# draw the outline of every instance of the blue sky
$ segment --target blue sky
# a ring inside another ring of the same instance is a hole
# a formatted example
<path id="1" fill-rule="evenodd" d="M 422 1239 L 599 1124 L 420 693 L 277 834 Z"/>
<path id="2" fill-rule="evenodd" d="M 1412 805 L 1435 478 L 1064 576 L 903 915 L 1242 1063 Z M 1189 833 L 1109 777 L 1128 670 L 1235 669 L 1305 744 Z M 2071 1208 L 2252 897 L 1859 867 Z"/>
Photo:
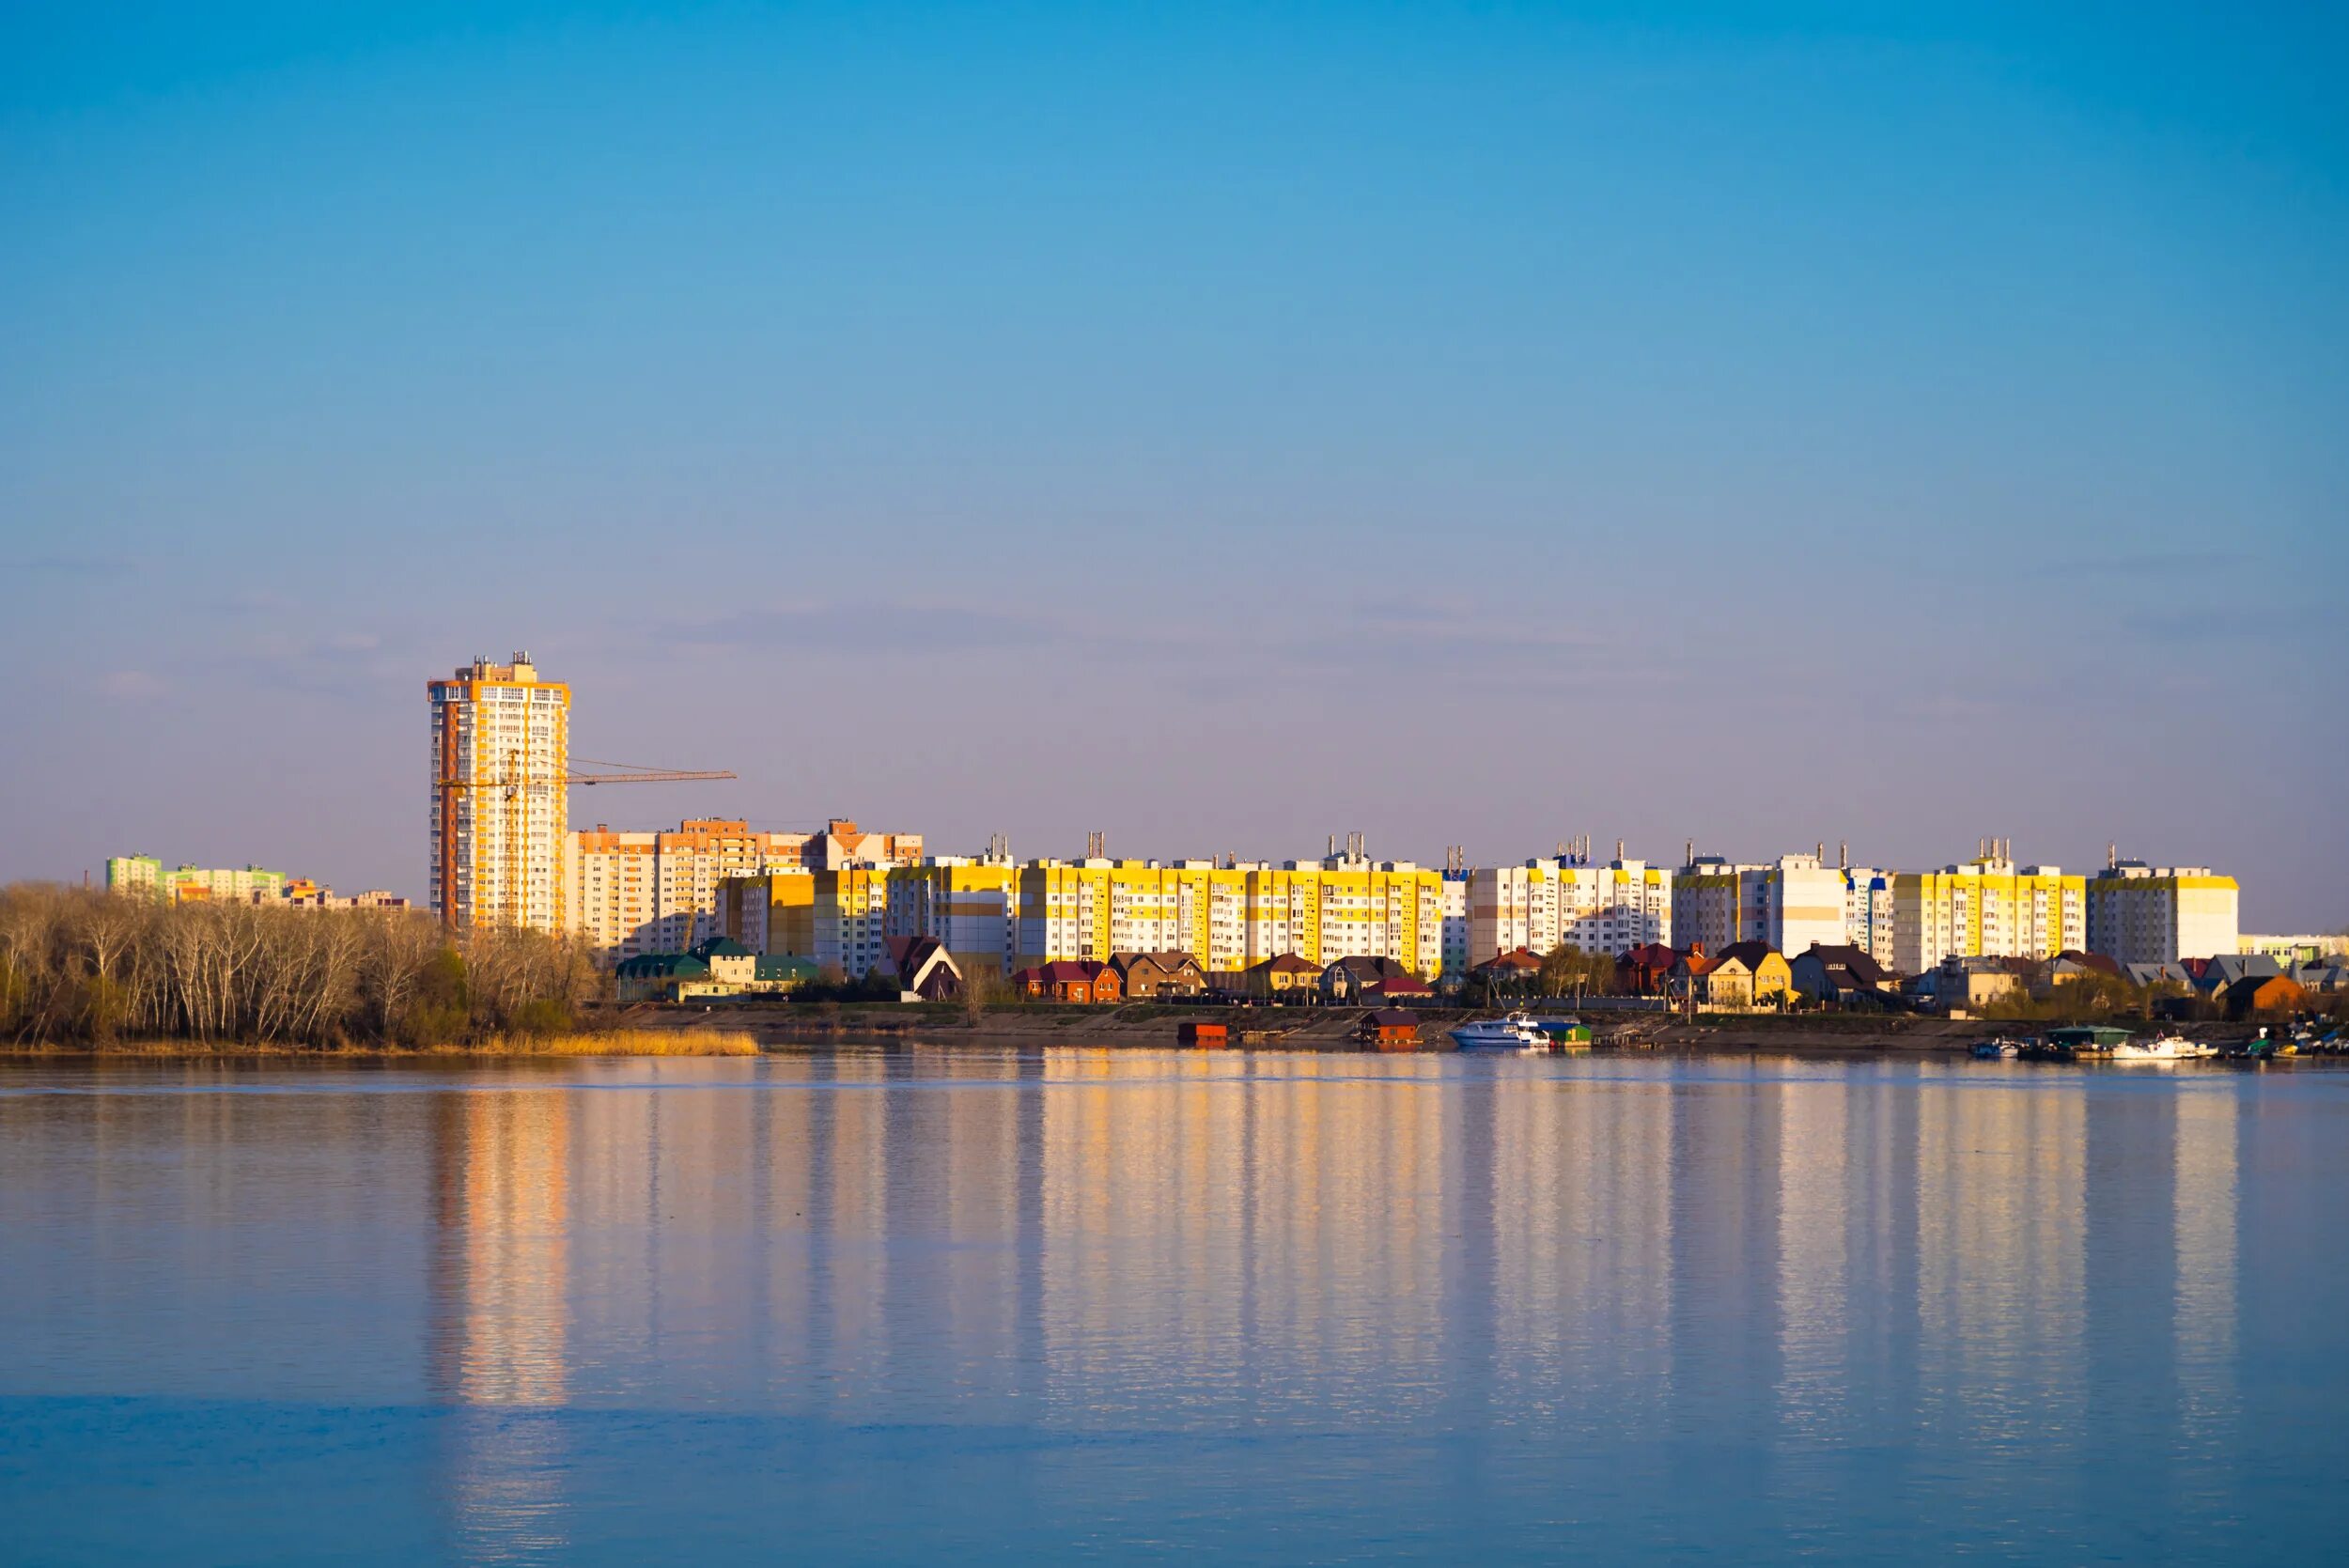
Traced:
<path id="1" fill-rule="evenodd" d="M 2105 848 L 2235 871 L 2250 926 L 2349 924 L 2339 692 L 2349 505 L 2349 27 L 2328 8 L 1803 6 L 506 7 L 10 7 L 0 29 L 0 629 L 5 876 L 74 877 L 120 849 L 423 891 L 426 676 L 521 645 L 575 686 L 582 754 L 740 771 L 739 784 L 579 795 L 575 815 L 646 826 L 712 811 L 785 826 L 840 813 L 968 847 L 1003 830 L 1020 854 L 1077 853 L 1096 827 L 1116 853 L 1303 855 L 1355 829 L 1382 855 L 1516 860 L 1580 831 L 1673 862 L 1683 844 L 1752 859 L 1839 840 L 1874 863 L 1940 864 L 1997 832 L 2027 858 L 2089 865 Z"/>

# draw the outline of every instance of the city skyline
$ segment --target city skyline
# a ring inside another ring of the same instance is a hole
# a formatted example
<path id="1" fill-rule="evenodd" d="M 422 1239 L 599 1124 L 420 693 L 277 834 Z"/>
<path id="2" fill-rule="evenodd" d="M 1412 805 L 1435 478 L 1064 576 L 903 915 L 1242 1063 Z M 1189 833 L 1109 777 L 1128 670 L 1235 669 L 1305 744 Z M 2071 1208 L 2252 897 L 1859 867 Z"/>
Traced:
<path id="1" fill-rule="evenodd" d="M 2343 21 L 2295 12 L 2248 28 L 2176 5 L 2102 21 L 1905 7 L 1899 16 L 1479 10 L 1110 11 L 416 7 L 108 23 L 69 10 L 0 19 L 0 195 L 19 217 L 0 256 L 0 794 L 15 810 L 0 877 L 74 880 L 123 852 L 272 867 L 426 898 L 415 683 L 470 655 L 526 646 L 579 691 L 574 753 L 740 774 L 739 783 L 572 797 L 571 821 L 642 830 L 697 815 L 799 828 L 836 815 L 918 828 L 943 853 L 1006 834 L 1021 855 L 1074 855 L 1097 829 L 1118 855 L 1289 859 L 1359 830 L 1378 856 L 1508 865 L 1579 833 L 1667 864 L 1686 842 L 1742 861 L 1846 841 L 1865 864 L 1941 866 L 1986 832 L 2069 871 L 2123 856 L 2227 868 L 2251 930 L 2349 925 L 2343 741 L 2329 699 L 2349 650 L 2349 471 L 2343 465 L 2349 143 L 2328 73 Z"/>

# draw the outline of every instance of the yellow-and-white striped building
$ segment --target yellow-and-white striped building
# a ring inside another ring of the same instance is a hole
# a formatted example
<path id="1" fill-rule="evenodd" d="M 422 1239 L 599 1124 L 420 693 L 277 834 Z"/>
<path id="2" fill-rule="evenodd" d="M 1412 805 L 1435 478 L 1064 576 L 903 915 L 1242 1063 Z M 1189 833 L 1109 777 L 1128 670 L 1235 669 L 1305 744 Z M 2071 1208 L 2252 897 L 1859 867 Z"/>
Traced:
<path id="1" fill-rule="evenodd" d="M 541 678 L 527 654 L 517 652 L 506 665 L 479 659 L 427 684 L 430 714 L 431 909 L 454 928 L 497 925 L 555 930 L 563 921 L 562 868 L 568 803 L 569 687 Z"/>
<path id="2" fill-rule="evenodd" d="M 2117 862 L 2088 882 L 2087 946 L 2122 963 L 2173 963 L 2181 959 L 2233 955 L 2239 950 L 2239 889 L 2234 879 L 2198 866 L 2154 867 L 2139 862 Z"/>
<path id="3" fill-rule="evenodd" d="M 2052 865 L 2017 865 L 2001 856 L 1986 856 L 1933 872 L 1895 874 L 1891 878 L 1893 901 L 1893 949 L 1890 965 L 1901 973 L 1914 974 L 1937 966 L 1947 957 L 1991 956 L 2043 958 L 2087 946 L 2087 879 Z"/>

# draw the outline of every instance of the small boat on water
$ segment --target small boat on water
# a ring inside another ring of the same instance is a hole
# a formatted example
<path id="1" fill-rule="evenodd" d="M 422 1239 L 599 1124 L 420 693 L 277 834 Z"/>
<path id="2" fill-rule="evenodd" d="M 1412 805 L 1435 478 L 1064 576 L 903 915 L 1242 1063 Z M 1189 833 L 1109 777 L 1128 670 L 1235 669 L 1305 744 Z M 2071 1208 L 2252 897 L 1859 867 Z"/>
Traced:
<path id="1" fill-rule="evenodd" d="M 1977 1042 L 1970 1048 L 1970 1056 L 1980 1060 L 1995 1060 L 2018 1057 L 2025 1050 L 2029 1042 L 2009 1037 L 1999 1036 Z"/>
<path id="2" fill-rule="evenodd" d="M 2246 1041 L 2238 1041 L 2215 1050 L 2220 1059 L 2267 1062 L 2281 1054 L 2297 1054 L 2290 1038 L 2280 1042 L 2271 1037 L 2267 1029 L 2262 1027 L 2253 1037 Z"/>
<path id="3" fill-rule="evenodd" d="M 1460 1051 L 1536 1053 L 1549 1049 L 1549 1037 L 1536 1021 L 1522 1012 L 1513 1012 L 1498 1018 L 1476 1020 L 1449 1032 L 1449 1037 Z"/>
<path id="4" fill-rule="evenodd" d="M 2051 1030 L 2043 1037 L 2025 1043 L 2016 1053 L 2022 1060 L 2071 1062 L 2083 1058 L 2108 1058 L 2131 1038 L 2128 1030 L 2108 1025 L 2064 1027 Z"/>
<path id="5" fill-rule="evenodd" d="M 2108 1055 L 2116 1063 L 2151 1063 L 2205 1059 L 2217 1055 L 2216 1048 L 2203 1043 L 2192 1041 L 2174 1033 L 2169 1033 L 2148 1040 L 2129 1040 L 2115 1046 Z"/>

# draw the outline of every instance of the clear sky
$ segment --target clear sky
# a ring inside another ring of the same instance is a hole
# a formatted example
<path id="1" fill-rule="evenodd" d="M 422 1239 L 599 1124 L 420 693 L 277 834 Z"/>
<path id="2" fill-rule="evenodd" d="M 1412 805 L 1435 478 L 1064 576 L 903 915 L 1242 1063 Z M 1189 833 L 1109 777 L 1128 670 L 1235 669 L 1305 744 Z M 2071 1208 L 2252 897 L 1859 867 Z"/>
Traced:
<path id="1" fill-rule="evenodd" d="M 2091 867 L 2106 850 L 2232 870 L 2252 929 L 2349 924 L 2349 756 L 2340 706 L 2349 636 L 2349 24 L 2341 7 L 1808 5 L 506 6 L 427 4 L 123 7 L 12 3 L 0 33 L 0 877 L 74 877 L 122 851 L 425 892 L 427 677 L 520 646 L 574 687 L 577 753 L 740 772 L 739 784 L 578 792 L 573 819 L 649 827 L 708 812 L 785 827 L 842 814 L 961 850 L 1002 830 L 1020 855 L 1080 853 L 1092 828 L 1120 855 L 1306 856 L 1356 829 L 1380 856 L 1517 861 L 1578 832 L 1676 864 L 1684 843 L 1746 859 L 1846 840 L 1865 863 L 1938 865 L 2001 833 L 2024 859 Z"/>

